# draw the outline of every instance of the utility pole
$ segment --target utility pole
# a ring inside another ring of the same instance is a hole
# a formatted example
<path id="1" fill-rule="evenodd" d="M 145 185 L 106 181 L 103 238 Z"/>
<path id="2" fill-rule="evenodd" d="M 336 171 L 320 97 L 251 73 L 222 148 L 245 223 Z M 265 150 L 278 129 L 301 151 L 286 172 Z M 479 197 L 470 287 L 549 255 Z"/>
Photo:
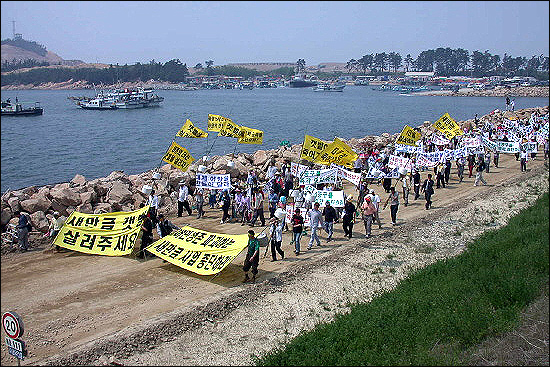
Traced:
<path id="1" fill-rule="evenodd" d="M 15 33 L 16 35 L 15 28 L 15 20 L 12 20 L 13 37 L 14 40 L 15 38 Z"/>

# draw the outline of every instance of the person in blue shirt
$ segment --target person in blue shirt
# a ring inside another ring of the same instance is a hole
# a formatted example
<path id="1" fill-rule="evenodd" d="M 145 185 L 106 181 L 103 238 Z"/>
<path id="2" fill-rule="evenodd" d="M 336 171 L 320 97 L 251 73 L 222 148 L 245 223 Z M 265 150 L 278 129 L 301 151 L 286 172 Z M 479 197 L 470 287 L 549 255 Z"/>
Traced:
<path id="1" fill-rule="evenodd" d="M 26 215 L 16 211 L 15 216 L 19 219 L 17 227 L 18 233 L 18 242 L 19 248 L 21 252 L 27 252 L 29 245 L 28 241 L 28 237 L 31 227 L 29 221 Z"/>

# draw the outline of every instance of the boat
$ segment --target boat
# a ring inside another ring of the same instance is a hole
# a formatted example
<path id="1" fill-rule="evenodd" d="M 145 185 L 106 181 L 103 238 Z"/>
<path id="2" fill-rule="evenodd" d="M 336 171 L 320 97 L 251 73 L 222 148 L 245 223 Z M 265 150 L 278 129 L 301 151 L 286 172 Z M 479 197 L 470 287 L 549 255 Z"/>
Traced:
<path id="1" fill-rule="evenodd" d="M 345 85 L 333 85 L 325 83 L 324 84 L 320 84 L 312 89 L 315 91 L 332 92 L 343 92 L 343 90 L 345 87 Z"/>
<path id="2" fill-rule="evenodd" d="M 305 79 L 304 77 L 300 76 L 294 76 L 294 77 L 289 83 L 289 87 L 294 88 L 312 87 L 318 85 L 317 81 L 316 81 L 309 79 Z"/>
<path id="3" fill-rule="evenodd" d="M 16 99 L 16 103 L 11 103 L 10 99 L 1 102 L 1 116 L 34 116 L 43 114 L 43 108 L 41 107 L 39 102 L 20 102 Z"/>
<path id="4" fill-rule="evenodd" d="M 87 99 L 75 98 L 77 106 L 84 109 L 94 110 L 134 109 L 139 108 L 156 107 L 160 105 L 164 98 L 156 95 L 153 89 L 149 88 L 146 89 L 138 87 L 137 89 L 118 89 L 108 93 L 101 92 L 93 98 Z"/>

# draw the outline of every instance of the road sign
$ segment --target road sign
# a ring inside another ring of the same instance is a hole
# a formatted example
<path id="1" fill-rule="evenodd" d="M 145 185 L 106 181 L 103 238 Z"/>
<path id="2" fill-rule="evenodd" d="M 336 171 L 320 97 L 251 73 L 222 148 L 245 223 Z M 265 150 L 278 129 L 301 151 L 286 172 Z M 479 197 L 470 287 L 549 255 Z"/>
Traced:
<path id="1" fill-rule="evenodd" d="M 5 312 L 2 317 L 2 324 L 7 336 L 13 339 L 16 339 L 22 336 L 24 331 L 23 324 L 22 320 L 17 313 L 12 311 L 8 312 Z"/>
<path id="2" fill-rule="evenodd" d="M 14 349 L 18 351 L 23 353 L 25 349 L 25 345 L 23 341 L 21 340 L 16 339 L 12 339 L 8 337 L 5 338 L 6 343 L 9 348 Z"/>

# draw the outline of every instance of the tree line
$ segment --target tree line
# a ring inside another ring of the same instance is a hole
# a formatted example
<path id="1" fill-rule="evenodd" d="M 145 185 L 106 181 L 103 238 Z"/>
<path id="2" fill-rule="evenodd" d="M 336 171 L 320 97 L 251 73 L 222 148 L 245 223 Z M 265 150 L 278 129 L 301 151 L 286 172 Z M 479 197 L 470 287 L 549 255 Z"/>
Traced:
<path id="1" fill-rule="evenodd" d="M 46 56 L 47 52 L 46 47 L 34 41 L 29 41 L 24 39 L 20 37 L 17 37 L 13 39 L 6 39 L 1 41 L 2 46 L 4 44 L 10 45 L 21 48 L 28 51 L 33 52 L 41 56 Z"/>
<path id="2" fill-rule="evenodd" d="M 349 73 L 356 72 L 367 73 L 367 70 L 373 74 L 389 71 L 397 72 L 403 66 L 405 71 L 412 71 L 435 72 L 437 76 L 463 76 L 482 77 L 495 75 L 506 76 L 529 76 L 548 79 L 549 57 L 543 55 L 528 57 L 514 57 L 505 53 L 502 58 L 498 55 L 493 55 L 487 50 L 483 52 L 475 50 L 471 53 L 463 48 L 454 49 L 443 47 L 422 51 L 415 60 L 409 53 L 404 59 L 396 52 L 367 54 L 358 59 L 352 59 L 347 62 L 346 69 Z"/>
<path id="3" fill-rule="evenodd" d="M 24 68 L 28 68 L 42 66 L 48 66 L 51 64 L 46 61 L 38 61 L 34 59 L 30 59 L 21 60 L 13 59 L 12 61 L 6 60 L 2 61 L 1 66 L 1 72 L 7 72 Z"/>

